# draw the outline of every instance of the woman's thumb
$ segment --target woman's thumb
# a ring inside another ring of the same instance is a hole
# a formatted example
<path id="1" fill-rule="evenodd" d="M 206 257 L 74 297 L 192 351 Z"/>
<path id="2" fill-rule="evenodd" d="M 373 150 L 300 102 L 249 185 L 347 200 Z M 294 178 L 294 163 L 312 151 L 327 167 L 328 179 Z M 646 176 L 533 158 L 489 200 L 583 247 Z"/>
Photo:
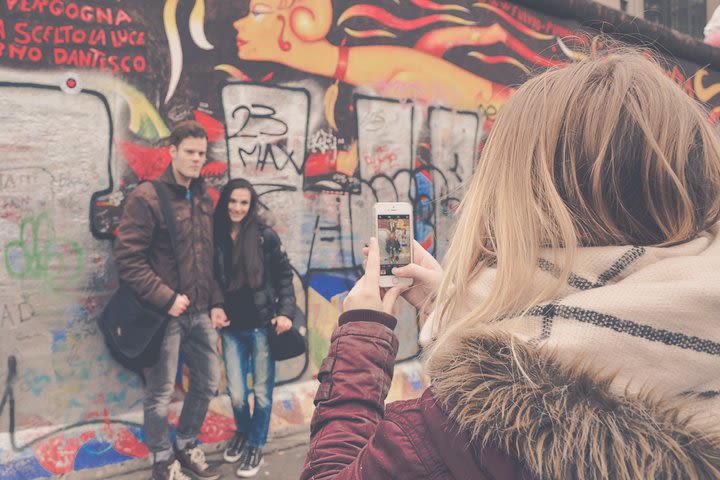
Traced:
<path id="1" fill-rule="evenodd" d="M 416 264 L 412 263 L 401 267 L 396 267 L 392 269 L 392 274 L 398 277 L 405 278 L 412 278 L 417 280 L 421 280 L 425 277 L 425 273 L 423 268 Z"/>

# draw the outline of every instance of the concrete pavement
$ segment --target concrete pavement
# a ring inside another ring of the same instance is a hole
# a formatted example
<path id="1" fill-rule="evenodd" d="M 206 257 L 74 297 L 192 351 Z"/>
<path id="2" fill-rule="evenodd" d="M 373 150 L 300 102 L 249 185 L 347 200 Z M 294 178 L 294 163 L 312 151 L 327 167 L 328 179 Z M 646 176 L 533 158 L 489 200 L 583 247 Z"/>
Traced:
<path id="1" fill-rule="evenodd" d="M 283 432 L 270 440 L 264 449 L 264 462 L 259 473 L 255 478 L 260 479 L 285 480 L 298 480 L 304 462 L 309 436 L 309 428 L 305 426 L 291 431 Z M 147 459 L 139 459 L 96 469 L 85 470 L 54 478 L 60 478 L 68 480 L 149 480 L 151 475 L 150 465 Z M 232 479 L 239 478 L 234 474 L 237 465 L 230 465 L 223 463 L 222 454 L 225 443 L 220 443 L 209 445 L 202 445 L 203 449 L 209 462 L 220 465 L 221 479 Z"/>

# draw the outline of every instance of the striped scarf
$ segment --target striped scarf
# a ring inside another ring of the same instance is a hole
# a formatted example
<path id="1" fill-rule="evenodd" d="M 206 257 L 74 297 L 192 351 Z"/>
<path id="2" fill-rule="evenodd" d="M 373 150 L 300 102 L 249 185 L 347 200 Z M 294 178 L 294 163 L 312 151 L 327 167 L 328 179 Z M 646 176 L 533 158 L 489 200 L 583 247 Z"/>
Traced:
<path id="1" fill-rule="evenodd" d="M 720 421 L 720 225 L 709 232 L 704 232 L 692 241 L 670 247 L 592 247 L 579 249 L 573 273 L 554 301 L 535 307 L 528 316 L 506 319 L 487 328 L 506 331 L 531 344 L 550 349 L 563 364 L 614 377 L 611 387 L 616 394 L 647 395 L 658 399 L 680 397 L 689 399 L 700 426 L 719 427 Z M 495 269 L 486 269 L 470 286 L 466 304 L 468 309 L 479 304 L 488 294 L 495 275 Z M 536 276 L 538 288 L 550 279 L 554 267 L 549 261 L 540 261 L 541 272 Z M 428 343 L 433 321 L 428 320 L 421 333 L 421 343 Z"/>

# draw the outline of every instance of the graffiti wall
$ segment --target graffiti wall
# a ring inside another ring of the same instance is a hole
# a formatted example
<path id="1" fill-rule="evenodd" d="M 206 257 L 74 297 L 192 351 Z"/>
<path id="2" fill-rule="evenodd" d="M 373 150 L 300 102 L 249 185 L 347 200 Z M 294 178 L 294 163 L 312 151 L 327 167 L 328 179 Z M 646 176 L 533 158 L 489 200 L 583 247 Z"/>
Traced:
<path id="1" fill-rule="evenodd" d="M 362 247 L 371 233 L 371 206 L 378 201 L 408 201 L 414 206 L 416 239 L 440 259 L 452 233 L 453 217 L 495 117 L 515 88 L 535 72 L 569 63 L 604 48 L 595 29 L 503 0 L 154 0 L 0 0 L 0 382 L 0 479 L 47 477 L 148 455 L 142 442 L 141 383 L 109 358 L 95 325 L 96 318 L 118 281 L 109 255 L 125 198 L 140 181 L 157 178 L 171 161 L 165 141 L 174 122 L 193 117 L 209 132 L 208 162 L 202 170 L 215 196 L 228 178 L 245 177 L 257 185 L 265 216 L 282 238 L 296 274 L 295 284 L 310 347 L 308 357 L 281 363 L 272 431 L 307 422 L 312 412 L 313 378 L 327 350 L 342 299 L 362 270 Z M 401 366 L 392 392 L 395 397 L 416 396 L 424 384 L 416 361 L 418 324 L 414 310 L 405 304 L 398 307 Z M 681 58 L 669 58 L 667 72 L 687 93 L 710 107 L 713 123 L 720 111 L 720 74 Z M 231 437 L 233 425 L 226 395 L 213 400 L 201 440 L 214 443 Z M 187 375 L 179 364 L 176 400 L 181 402 Z"/>

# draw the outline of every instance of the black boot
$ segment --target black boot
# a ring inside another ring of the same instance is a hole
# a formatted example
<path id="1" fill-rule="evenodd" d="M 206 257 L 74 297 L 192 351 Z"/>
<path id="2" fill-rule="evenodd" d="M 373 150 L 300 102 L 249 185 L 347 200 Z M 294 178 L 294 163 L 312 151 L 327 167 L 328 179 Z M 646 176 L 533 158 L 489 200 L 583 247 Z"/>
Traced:
<path id="1" fill-rule="evenodd" d="M 258 472 L 262 463 L 263 457 L 261 448 L 257 448 L 249 447 L 242 461 L 240 466 L 236 471 L 236 475 L 242 478 L 247 478 L 255 476 Z"/>
<path id="2" fill-rule="evenodd" d="M 243 432 L 238 432 L 230 441 L 224 452 L 223 458 L 228 463 L 235 463 L 241 460 L 247 449 L 247 435 Z"/>

